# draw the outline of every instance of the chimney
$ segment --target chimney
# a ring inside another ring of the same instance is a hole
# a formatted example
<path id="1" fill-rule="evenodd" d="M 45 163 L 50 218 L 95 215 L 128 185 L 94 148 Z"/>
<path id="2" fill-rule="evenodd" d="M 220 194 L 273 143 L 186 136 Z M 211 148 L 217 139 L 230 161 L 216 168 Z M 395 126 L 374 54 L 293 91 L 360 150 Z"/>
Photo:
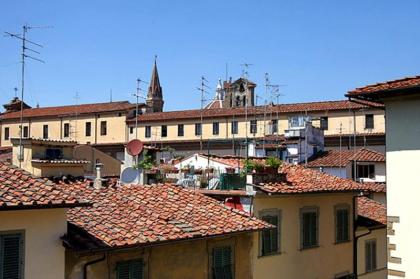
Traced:
<path id="1" fill-rule="evenodd" d="M 96 177 L 94 183 L 94 188 L 97 189 L 101 189 L 102 185 L 101 170 L 103 166 L 103 164 L 101 163 L 97 163 L 96 166 Z"/>

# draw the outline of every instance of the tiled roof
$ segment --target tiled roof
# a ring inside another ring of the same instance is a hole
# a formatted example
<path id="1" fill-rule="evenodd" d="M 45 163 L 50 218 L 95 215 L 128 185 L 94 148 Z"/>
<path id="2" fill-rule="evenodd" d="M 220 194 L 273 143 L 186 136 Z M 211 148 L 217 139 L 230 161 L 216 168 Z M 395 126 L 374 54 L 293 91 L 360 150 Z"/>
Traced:
<path id="1" fill-rule="evenodd" d="M 307 166 L 310 167 L 345 167 L 349 162 L 350 158 L 354 155 L 354 151 L 352 150 L 331 150 L 320 153 L 319 155 L 318 155 L 312 160 L 308 162 Z"/>
<path id="2" fill-rule="evenodd" d="M 264 115 L 264 113 L 293 113 L 323 111 L 343 110 L 368 108 L 368 105 L 361 104 L 344 100 L 340 101 L 335 101 L 313 102 L 305 103 L 285 104 L 264 106 L 248 107 L 247 112 L 249 116 L 254 115 Z M 147 122 L 167 120 L 194 119 L 199 119 L 201 115 L 201 110 L 190 110 L 176 111 L 152 113 L 148 113 L 138 116 L 139 121 Z M 217 108 L 204 110 L 202 112 L 204 118 L 224 117 L 241 116 L 245 115 L 247 109 L 243 108 Z M 126 122 L 132 122 L 136 120 L 131 119 Z"/>
<path id="3" fill-rule="evenodd" d="M 380 152 L 365 148 L 363 148 L 356 151 L 356 153 L 352 150 L 332 150 L 326 151 L 321 153 L 312 160 L 306 165 L 309 167 L 345 167 L 350 161 L 367 162 L 385 162 L 385 156 Z"/>
<path id="4" fill-rule="evenodd" d="M 364 162 L 385 162 L 385 156 L 384 154 L 377 151 L 365 148 L 363 148 L 359 150 L 354 155 L 349 159 L 353 161 Z"/>
<path id="5" fill-rule="evenodd" d="M 372 192 L 376 192 L 378 189 L 369 184 L 358 183 L 351 180 L 342 178 L 298 165 L 294 165 L 283 163 L 280 171 L 285 174 L 285 181 L 277 183 L 269 183 L 258 185 L 261 190 L 268 193 L 279 194 L 294 194 L 317 193 L 340 192 L 356 192 L 361 191 Z"/>
<path id="6" fill-rule="evenodd" d="M 381 224 L 385 225 L 387 224 L 387 220 L 386 215 L 387 217 L 386 207 L 385 205 L 374 200 L 366 197 L 358 197 L 357 200 L 357 211 L 358 215 L 375 221 Z"/>
<path id="7" fill-rule="evenodd" d="M 64 145 L 69 146 L 78 144 L 76 140 L 67 139 L 63 139 L 43 138 L 35 138 L 29 137 L 31 138 L 22 138 L 23 144 L 31 143 L 45 144 L 51 143 L 55 145 Z M 14 144 L 19 143 L 20 139 L 21 138 L 15 137 L 14 137 L 10 139 L 13 145 Z"/>
<path id="8" fill-rule="evenodd" d="M 347 96 L 351 97 L 361 95 L 376 93 L 380 92 L 384 94 L 389 93 L 389 91 L 399 90 L 404 89 L 416 87 L 420 87 L 420 76 L 415 76 L 411 77 L 407 77 L 400 79 L 373 84 L 358 88 L 355 89 L 348 92 Z"/>
<path id="9" fill-rule="evenodd" d="M 80 199 L 68 190 L 64 190 L 56 184 L 50 181 L 36 177 L 31 174 L 8 163 L 0 162 L 0 210 L 7 210 L 33 208 L 71 207 L 86 205 L 88 205 L 88 203 Z"/>
<path id="10" fill-rule="evenodd" d="M 260 220 L 248 216 L 244 213 L 221 204 L 215 200 L 192 189 L 186 189 L 170 184 L 148 185 L 128 185 L 104 188 L 97 190 L 83 182 L 68 184 L 68 189 L 87 199 L 91 199 L 94 203 L 92 207 L 71 209 L 68 213 L 69 222 L 83 230 L 93 237 L 105 247 L 112 248 L 143 245 L 150 245 L 177 240 L 198 238 L 222 235 L 237 232 L 246 232 L 264 229 L 271 227 Z M 73 247 L 81 247 L 76 243 Z"/>
<path id="11" fill-rule="evenodd" d="M 76 160 L 58 159 L 54 160 L 38 159 L 32 159 L 31 161 L 32 163 L 47 164 L 59 164 L 57 165 L 63 164 L 67 164 L 69 165 L 74 164 L 78 165 L 82 164 L 86 164 L 90 163 L 90 161 L 84 160 Z"/>
<path id="12" fill-rule="evenodd" d="M 98 103 L 89 104 L 73 105 L 65 106 L 49 107 L 45 107 L 26 109 L 23 112 L 23 118 L 49 117 L 56 116 L 56 117 L 69 116 L 73 116 L 77 113 L 78 115 L 82 114 L 99 113 L 118 111 L 126 111 L 133 108 L 135 106 L 127 101 L 122 101 L 118 102 Z M 20 117 L 20 111 L 16 112 L 5 113 L 0 116 L 0 120 L 11 119 L 15 119 Z"/>
<path id="13" fill-rule="evenodd" d="M 209 157 L 212 161 L 220 163 L 228 166 L 233 168 L 237 168 L 239 164 L 240 169 L 241 168 L 243 167 L 243 163 L 245 159 L 244 157 L 228 155 L 222 156 L 210 154 L 210 155 L 203 153 L 198 155 L 207 158 Z M 258 161 L 259 163 L 263 163 L 265 162 L 265 158 L 257 157 L 248 157 L 248 159 L 254 161 Z M 197 154 L 194 154 L 190 156 L 181 161 L 181 162 L 191 157 L 196 155 Z"/>

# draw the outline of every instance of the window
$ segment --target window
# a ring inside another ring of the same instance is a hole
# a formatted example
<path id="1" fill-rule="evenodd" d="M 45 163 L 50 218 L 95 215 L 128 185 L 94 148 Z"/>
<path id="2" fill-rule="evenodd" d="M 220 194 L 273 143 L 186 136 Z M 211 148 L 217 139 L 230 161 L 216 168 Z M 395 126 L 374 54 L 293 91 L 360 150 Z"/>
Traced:
<path id="1" fill-rule="evenodd" d="M 90 137 L 91 135 L 91 122 L 86 122 L 85 125 L 85 135 L 86 137 Z"/>
<path id="2" fill-rule="evenodd" d="M 117 262 L 117 267 L 116 269 L 117 273 L 117 279 L 143 279 L 144 277 L 144 263 L 142 259 L 136 259 L 138 260 L 134 260 L 119 262 Z"/>
<path id="3" fill-rule="evenodd" d="M 231 124 L 231 133 L 234 134 L 238 134 L 238 122 L 236 121 L 232 121 Z"/>
<path id="4" fill-rule="evenodd" d="M 47 148 L 46 151 L 45 155 L 45 159 L 50 160 L 62 159 L 63 157 L 63 151 L 61 149 L 57 148 Z"/>
<path id="5" fill-rule="evenodd" d="M 368 165 L 357 165 L 357 179 L 361 178 L 365 178 L 374 179 L 375 177 L 375 166 L 372 164 Z"/>
<path id="6" fill-rule="evenodd" d="M 129 133 L 132 134 L 133 134 L 134 130 L 134 127 L 132 126 L 130 127 L 129 128 Z"/>
<path id="7" fill-rule="evenodd" d="M 5 127 L 4 132 L 4 140 L 9 140 L 10 136 L 10 129 L 9 127 Z"/>
<path id="8" fill-rule="evenodd" d="M 150 138 L 151 136 L 151 126 L 145 126 L 145 138 Z"/>
<path id="9" fill-rule="evenodd" d="M 29 127 L 28 126 L 24 126 L 23 129 L 23 136 L 24 138 L 28 138 L 29 136 Z"/>
<path id="10" fill-rule="evenodd" d="M 365 129 L 374 129 L 374 115 L 372 114 L 366 114 L 365 117 Z"/>
<path id="11" fill-rule="evenodd" d="M 252 134 L 256 134 L 257 132 L 257 120 L 251 120 L 250 123 L 250 133 Z"/>
<path id="12" fill-rule="evenodd" d="M 178 124 L 178 136 L 184 136 L 184 125 L 182 124 Z"/>
<path id="13" fill-rule="evenodd" d="M 23 244 L 24 238 L 22 233 L 0 233 L 0 278 L 10 278 L 19 279 L 23 278 L 23 265 L 24 253 Z"/>
<path id="14" fill-rule="evenodd" d="M 275 134 L 278 133 L 278 121 L 277 119 L 273 119 L 272 121 L 271 119 L 271 134 Z"/>
<path id="15" fill-rule="evenodd" d="M 219 133 L 219 122 L 213 122 L 213 135 L 218 135 Z"/>
<path id="16" fill-rule="evenodd" d="M 195 126 L 195 135 L 197 136 L 201 135 L 202 131 L 201 123 L 196 123 Z"/>
<path id="17" fill-rule="evenodd" d="M 350 210 L 348 205 L 341 205 L 335 207 L 335 217 L 336 233 L 335 231 L 336 237 L 336 243 L 338 243 L 345 242 L 350 240 L 350 230 L 349 232 L 350 226 L 349 227 L 350 221 L 350 216 L 349 212 Z"/>
<path id="18" fill-rule="evenodd" d="M 328 117 L 326 116 L 324 116 L 320 118 L 320 129 L 323 130 L 328 130 Z"/>
<path id="19" fill-rule="evenodd" d="M 225 246 L 223 247 L 219 247 L 213 248 L 213 278 L 216 279 L 232 279 L 234 278 L 233 269 L 233 263 L 232 248 L 229 246 Z"/>
<path id="20" fill-rule="evenodd" d="M 292 116 L 290 117 L 289 118 L 289 128 L 304 128 L 305 126 L 305 122 L 311 121 L 311 117 L 309 116 Z"/>
<path id="21" fill-rule="evenodd" d="M 100 124 L 100 135 L 102 136 L 107 135 L 107 122 L 105 121 L 101 121 Z"/>
<path id="22" fill-rule="evenodd" d="M 48 125 L 43 125 L 43 138 L 46 139 L 48 138 Z"/>
<path id="23" fill-rule="evenodd" d="M 265 230 L 260 233 L 260 255 L 262 256 L 274 254 L 279 252 L 279 242 L 280 238 L 279 233 L 280 229 L 279 222 L 279 212 L 276 210 L 270 210 L 272 211 L 267 211 L 260 214 L 261 219 L 266 222 L 277 227 L 267 230 Z"/>
<path id="24" fill-rule="evenodd" d="M 161 128 L 161 136 L 163 137 L 167 137 L 167 125 L 162 125 Z"/>
<path id="25" fill-rule="evenodd" d="M 303 249 L 310 248 L 318 246 L 318 209 L 314 207 L 301 208 L 301 248 Z"/>
<path id="26" fill-rule="evenodd" d="M 65 123 L 64 126 L 64 136 L 65 138 L 69 137 L 70 133 L 70 128 L 69 123 Z"/>
<path id="27" fill-rule="evenodd" d="M 377 268 L 377 261 L 376 244 L 376 240 L 374 239 L 370 240 L 367 240 L 365 243 L 365 259 L 366 261 L 365 266 L 366 272 L 371 272 L 376 270 Z"/>

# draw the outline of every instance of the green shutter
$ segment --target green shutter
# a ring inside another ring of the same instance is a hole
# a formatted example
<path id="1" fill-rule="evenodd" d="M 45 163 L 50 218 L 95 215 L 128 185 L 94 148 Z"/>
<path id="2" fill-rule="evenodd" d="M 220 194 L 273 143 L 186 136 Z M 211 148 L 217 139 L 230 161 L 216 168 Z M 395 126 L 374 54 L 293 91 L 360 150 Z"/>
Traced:
<path id="1" fill-rule="evenodd" d="M 232 268 L 232 252 L 231 247 L 227 246 L 223 247 L 218 247 L 213 249 L 213 275 L 214 279 L 233 279 Z"/>
<path id="2" fill-rule="evenodd" d="M 302 213 L 302 248 L 307 248 L 312 247 L 318 245 L 318 234 L 317 213 L 316 211 L 306 212 Z"/>
<path id="3" fill-rule="evenodd" d="M 267 215 L 262 217 L 262 220 L 275 226 L 277 227 L 272 229 L 266 230 L 264 230 L 261 234 L 262 255 L 265 255 L 275 253 L 278 251 L 278 216 L 271 216 Z"/>
<path id="4" fill-rule="evenodd" d="M 338 209 L 336 212 L 336 227 L 337 225 L 336 232 L 336 242 L 340 242 L 349 240 L 349 213 L 348 209 Z"/>
<path id="5" fill-rule="evenodd" d="M 141 260 L 131 260 L 133 261 L 129 261 L 119 262 L 117 264 L 117 279 L 142 279 L 144 278 L 143 261 Z"/>
<path id="6" fill-rule="evenodd" d="M 21 234 L 10 234 L 8 235 L 0 235 L 0 279 L 18 279 L 22 278 L 23 244 L 22 246 L 23 238 Z"/>

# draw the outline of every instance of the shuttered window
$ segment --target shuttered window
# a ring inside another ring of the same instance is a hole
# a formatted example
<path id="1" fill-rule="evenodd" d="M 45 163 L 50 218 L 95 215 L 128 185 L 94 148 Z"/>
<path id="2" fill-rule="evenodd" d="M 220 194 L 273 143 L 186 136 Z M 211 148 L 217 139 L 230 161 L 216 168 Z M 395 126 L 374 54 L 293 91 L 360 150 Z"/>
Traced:
<path id="1" fill-rule="evenodd" d="M 0 279 L 19 279 L 23 278 L 23 235 L 20 233 L 15 233 L 13 234 L 0 234 Z"/>
<path id="2" fill-rule="evenodd" d="M 234 134 L 238 134 L 238 122 L 236 121 L 232 121 L 231 124 L 231 133 Z"/>
<path id="3" fill-rule="evenodd" d="M 365 243 L 365 248 L 366 272 L 371 272 L 376 270 L 377 268 L 377 261 L 376 244 L 376 240 L 374 239 L 372 240 L 367 240 Z"/>
<path id="4" fill-rule="evenodd" d="M 195 135 L 198 136 L 202 134 L 202 127 L 201 123 L 195 123 Z"/>
<path id="5" fill-rule="evenodd" d="M 144 264 L 142 259 L 136 259 L 138 260 L 134 260 L 119 262 L 117 264 L 117 279 L 143 279 L 144 277 Z"/>
<path id="6" fill-rule="evenodd" d="M 265 230 L 261 232 L 261 254 L 262 256 L 277 253 L 279 249 L 279 219 L 278 215 L 266 215 L 261 217 L 261 219 L 268 223 L 273 225 L 277 227 L 276 228 L 268 229 L 270 230 Z"/>
<path id="7" fill-rule="evenodd" d="M 305 208 L 301 210 L 301 245 L 302 249 L 314 247 L 318 247 L 318 212 L 317 208 Z"/>
<path id="8" fill-rule="evenodd" d="M 145 138 L 150 138 L 151 136 L 151 126 L 145 126 Z"/>
<path id="9" fill-rule="evenodd" d="M 250 123 L 250 133 L 252 134 L 256 134 L 257 132 L 257 120 L 251 120 Z"/>
<path id="10" fill-rule="evenodd" d="M 65 123 L 64 126 L 64 137 L 67 138 L 69 137 L 70 133 L 70 127 L 69 123 Z"/>
<path id="11" fill-rule="evenodd" d="M 213 249 L 213 279 L 232 279 L 234 278 L 233 273 L 233 263 L 232 248 L 229 246 L 226 246 L 222 247 L 217 247 Z"/>
<path id="12" fill-rule="evenodd" d="M 10 131 L 9 127 L 5 127 L 4 132 L 4 140 L 9 140 L 10 136 Z"/>
<path id="13" fill-rule="evenodd" d="M 335 212 L 335 216 L 336 220 L 335 219 L 336 227 L 336 242 L 338 243 L 347 241 L 350 239 L 349 224 L 349 208 L 347 207 L 337 207 Z"/>
<path id="14" fill-rule="evenodd" d="M 100 135 L 103 136 L 107 135 L 107 122 L 105 121 L 101 121 L 100 124 Z"/>
<path id="15" fill-rule="evenodd" d="M 48 125 L 43 125 L 43 139 L 48 139 L 49 135 L 48 130 Z"/>

